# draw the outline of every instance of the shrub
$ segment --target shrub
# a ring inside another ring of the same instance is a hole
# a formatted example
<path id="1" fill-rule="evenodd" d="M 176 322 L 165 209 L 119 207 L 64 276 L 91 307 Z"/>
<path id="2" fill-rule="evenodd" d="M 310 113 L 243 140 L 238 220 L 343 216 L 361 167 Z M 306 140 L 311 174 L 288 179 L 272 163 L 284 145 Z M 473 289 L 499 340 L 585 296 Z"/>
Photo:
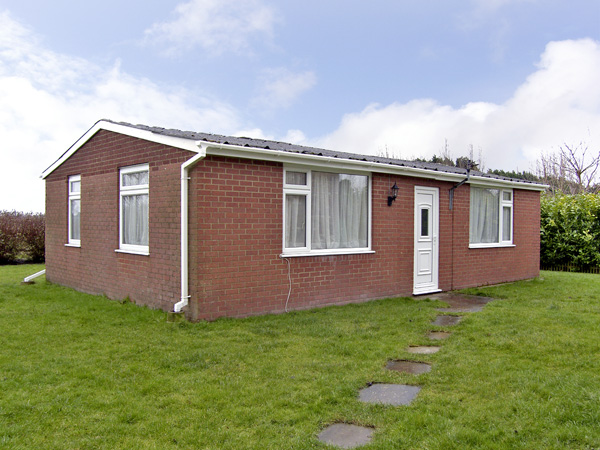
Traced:
<path id="1" fill-rule="evenodd" d="M 0 264 L 8 264 L 22 261 L 37 262 L 43 262 L 45 253 L 45 220 L 43 214 L 25 213 L 13 211 L 0 211 Z"/>
<path id="2" fill-rule="evenodd" d="M 570 265 L 584 269 L 600 266 L 600 196 L 593 194 L 561 195 L 552 196 L 542 196 L 541 207 L 541 246 L 540 253 L 542 266 L 553 266 Z"/>
<path id="3" fill-rule="evenodd" d="M 0 211 L 0 264 L 10 263 L 15 261 L 19 252 L 19 241 L 18 237 L 19 227 L 19 220 L 20 214 L 15 211 Z"/>
<path id="4" fill-rule="evenodd" d="M 40 213 L 36 214 L 25 214 L 22 219 L 21 233 L 22 243 L 25 247 L 24 250 L 28 255 L 28 260 L 36 263 L 43 262 L 45 258 L 45 218 L 43 214 Z"/>

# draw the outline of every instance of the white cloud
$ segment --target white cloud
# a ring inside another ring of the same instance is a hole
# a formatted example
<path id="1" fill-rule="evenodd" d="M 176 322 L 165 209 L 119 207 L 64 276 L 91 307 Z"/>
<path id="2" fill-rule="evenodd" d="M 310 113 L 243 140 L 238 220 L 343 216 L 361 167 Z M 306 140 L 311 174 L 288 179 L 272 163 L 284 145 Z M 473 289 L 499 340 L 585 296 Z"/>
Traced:
<path id="1" fill-rule="evenodd" d="M 240 53 L 248 51 L 254 38 L 268 39 L 272 37 L 274 25 L 280 20 L 275 10 L 258 0 L 192 0 L 186 3 L 181 3 L 175 8 L 173 20 L 166 22 L 156 23 L 145 31 L 145 42 L 156 45 L 164 49 L 167 54 L 177 54 L 198 47 L 202 48 L 212 54 L 220 54 L 228 52 Z"/>
<path id="2" fill-rule="evenodd" d="M 549 43 L 542 55 L 536 71 L 532 73 L 507 101 L 501 104 L 487 103 L 469 103 L 460 108 L 453 108 L 430 99 L 419 99 L 403 104 L 396 103 L 385 106 L 374 104 L 367 106 L 363 111 L 345 115 L 338 129 L 311 144 L 356 153 L 379 154 L 388 151 L 402 158 L 427 157 L 441 153 L 446 138 L 454 157 L 466 155 L 471 145 L 476 149 L 482 148 L 485 166 L 492 168 L 530 170 L 542 151 L 552 150 L 564 143 L 576 143 L 583 140 L 596 150 L 600 144 L 600 43 L 589 39 Z"/>
<path id="3" fill-rule="evenodd" d="M 44 208 L 43 182 L 39 178 L 40 173 L 68 148 L 73 142 L 98 120 L 103 118 L 138 123 L 188 129 L 202 129 L 229 134 L 239 127 L 238 115 L 233 107 L 207 96 L 201 96 L 182 90 L 158 86 L 149 80 L 135 77 L 122 72 L 117 64 L 113 67 L 101 67 L 82 59 L 59 54 L 44 48 L 32 32 L 11 18 L 8 13 L 0 13 L 0 130 L 0 156 L 2 163 L 0 167 L 0 209 L 33 210 L 41 212 Z"/>
<path id="4" fill-rule="evenodd" d="M 271 110 L 290 107 L 301 95 L 316 85 L 317 78 L 314 72 L 310 71 L 306 71 L 299 73 L 295 73 L 285 68 L 272 68 L 263 70 L 260 80 L 261 85 L 258 90 L 258 93 L 253 100 L 253 104 L 257 107 Z"/>

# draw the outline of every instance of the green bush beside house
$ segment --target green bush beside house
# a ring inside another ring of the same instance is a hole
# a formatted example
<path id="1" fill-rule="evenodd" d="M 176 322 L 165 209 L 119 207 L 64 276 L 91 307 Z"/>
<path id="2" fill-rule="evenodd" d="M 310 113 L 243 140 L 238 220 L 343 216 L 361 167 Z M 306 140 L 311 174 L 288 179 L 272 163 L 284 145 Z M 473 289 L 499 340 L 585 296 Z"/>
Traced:
<path id="1" fill-rule="evenodd" d="M 558 194 L 553 196 L 543 195 L 541 199 L 541 228 L 540 259 L 542 267 L 570 266 L 574 269 L 587 270 L 600 266 L 600 196 L 596 194 L 586 194 L 570 195 Z"/>
<path id="2" fill-rule="evenodd" d="M 22 262 L 29 262 L 36 263 L 43 262 L 45 258 L 45 219 L 44 214 L 38 213 L 25 213 L 13 211 L 0 211 L 0 264 L 12 264 Z"/>

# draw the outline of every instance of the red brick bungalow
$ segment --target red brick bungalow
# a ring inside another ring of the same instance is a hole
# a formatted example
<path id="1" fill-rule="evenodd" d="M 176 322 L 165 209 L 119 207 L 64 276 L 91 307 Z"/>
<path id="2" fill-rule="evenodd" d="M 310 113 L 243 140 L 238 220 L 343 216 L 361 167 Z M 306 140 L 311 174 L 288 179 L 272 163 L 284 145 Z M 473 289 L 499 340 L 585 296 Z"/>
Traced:
<path id="1" fill-rule="evenodd" d="M 510 179 L 439 165 L 328 151 L 278 142 L 171 130 L 101 120 L 90 129 L 42 175 L 46 182 L 46 280 L 87 292 L 119 299 L 128 298 L 139 304 L 170 311 L 184 311 L 190 320 L 214 319 L 220 316 L 244 316 L 363 301 L 391 296 L 421 294 L 531 278 L 539 274 L 540 184 Z"/>

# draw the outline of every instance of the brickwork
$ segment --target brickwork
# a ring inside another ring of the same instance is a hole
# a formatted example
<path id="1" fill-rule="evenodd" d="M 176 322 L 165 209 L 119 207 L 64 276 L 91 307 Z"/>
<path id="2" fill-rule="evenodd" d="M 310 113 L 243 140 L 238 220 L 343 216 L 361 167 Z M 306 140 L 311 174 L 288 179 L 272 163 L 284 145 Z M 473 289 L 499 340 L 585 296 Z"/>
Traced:
<path id="1" fill-rule="evenodd" d="M 49 281 L 71 287 L 84 292 L 105 295 L 113 299 L 129 298 L 137 303 L 168 310 L 180 298 L 180 248 L 179 241 L 180 219 L 180 165 L 191 157 L 192 153 L 102 130 L 46 178 L 46 276 Z M 148 162 L 150 169 L 149 220 L 149 256 L 114 252 L 119 248 L 119 168 Z M 81 248 L 67 247 L 67 180 L 69 176 L 81 174 Z"/>
<path id="2" fill-rule="evenodd" d="M 373 173 L 372 178 L 372 253 L 348 255 L 281 258 L 283 234 L 283 165 L 273 162 L 209 156 L 191 168 L 189 189 L 190 301 L 186 315 L 193 320 L 212 320 L 221 316 L 240 317 L 259 314 L 284 312 L 286 305 L 290 310 L 363 301 L 397 295 L 410 295 L 413 289 L 414 205 L 415 186 L 437 187 L 439 191 L 439 287 L 447 290 L 535 277 L 539 272 L 539 192 L 514 190 L 514 248 L 469 249 L 469 185 L 462 186 L 455 191 L 454 210 L 450 212 L 448 192 L 453 183 Z M 47 280 L 120 300 L 127 297 L 140 304 L 170 310 L 180 295 L 180 167 L 193 153 L 101 130 L 47 178 Z M 150 256 L 118 253 L 119 167 L 150 163 Z M 82 181 L 81 248 L 67 247 L 67 178 L 80 173 Z M 387 195 L 395 181 L 400 188 L 397 200 L 388 208 Z"/>
<path id="3" fill-rule="evenodd" d="M 514 190 L 513 223 L 514 247 L 500 248 L 469 248 L 469 192 L 466 188 L 459 197 L 455 197 L 455 230 L 453 244 L 455 261 L 453 275 L 453 281 L 448 289 L 459 289 L 489 284 L 494 284 L 522 279 L 532 278 L 539 275 L 539 262 L 540 240 L 539 228 L 540 208 L 540 196 L 539 192 L 521 190 Z M 463 217 L 459 222 L 458 217 Z"/>
<path id="4" fill-rule="evenodd" d="M 283 168 L 280 164 L 224 158 L 207 157 L 192 170 L 190 190 L 190 286 L 192 298 L 190 317 L 194 319 L 213 319 L 220 316 L 241 316 L 284 311 L 288 301 L 288 309 L 303 309 L 326 305 L 341 304 L 397 295 L 410 295 L 413 289 L 414 205 L 415 186 L 438 187 L 440 192 L 439 283 L 442 290 L 534 277 L 538 274 L 539 236 L 535 241 L 535 221 L 539 216 L 539 193 L 515 190 L 515 247 L 498 249 L 469 249 L 469 186 L 464 186 L 455 192 L 455 210 L 450 212 L 448 192 L 452 184 L 421 179 L 372 174 L 372 253 L 368 254 L 281 258 L 283 225 Z M 387 207 L 387 194 L 395 181 L 400 187 L 398 198 L 391 207 Z M 289 299 L 288 262 L 292 289 Z"/>

